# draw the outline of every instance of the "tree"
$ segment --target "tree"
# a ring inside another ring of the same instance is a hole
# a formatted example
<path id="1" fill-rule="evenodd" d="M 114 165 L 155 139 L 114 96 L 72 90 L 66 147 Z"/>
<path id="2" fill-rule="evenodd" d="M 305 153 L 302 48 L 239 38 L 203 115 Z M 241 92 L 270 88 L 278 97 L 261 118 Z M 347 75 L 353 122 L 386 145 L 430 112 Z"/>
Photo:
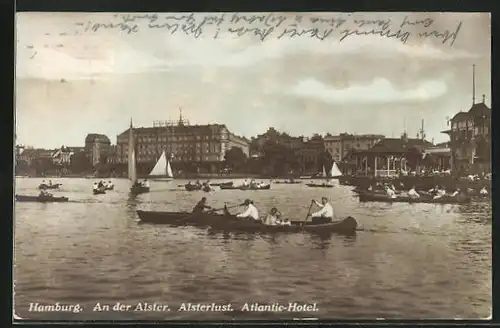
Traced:
<path id="1" fill-rule="evenodd" d="M 85 172 L 85 171 L 90 169 L 92 165 L 89 159 L 86 155 L 85 152 L 78 152 L 74 154 L 73 154 L 70 159 L 70 167 L 72 172 L 75 173 L 80 173 Z"/>
<path id="2" fill-rule="evenodd" d="M 248 159 L 246 155 L 240 147 L 233 147 L 228 151 L 226 152 L 225 157 L 225 164 L 233 171 L 241 170 L 246 164 Z"/>
<path id="3" fill-rule="evenodd" d="M 298 159 L 295 155 L 294 151 L 286 146 L 275 142 L 271 140 L 265 142 L 262 148 L 263 156 L 263 164 L 268 167 L 270 167 L 272 175 L 279 175 L 288 174 L 291 170 L 298 169 L 300 166 Z"/>

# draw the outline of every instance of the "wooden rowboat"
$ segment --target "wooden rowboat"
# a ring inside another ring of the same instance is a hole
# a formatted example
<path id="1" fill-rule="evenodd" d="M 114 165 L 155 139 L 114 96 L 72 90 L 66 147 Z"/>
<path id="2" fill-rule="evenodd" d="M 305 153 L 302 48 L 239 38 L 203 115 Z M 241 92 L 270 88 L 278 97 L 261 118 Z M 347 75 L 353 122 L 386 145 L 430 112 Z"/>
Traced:
<path id="1" fill-rule="evenodd" d="M 17 202 L 39 202 L 43 203 L 54 202 L 67 202 L 69 199 L 66 197 L 43 196 L 33 196 L 19 195 L 15 195 L 15 198 Z"/>
<path id="2" fill-rule="evenodd" d="M 417 203 L 443 204 L 467 204 L 472 200 L 468 197 L 456 197 L 444 196 L 435 200 L 431 197 L 422 196 L 417 199 L 410 198 L 409 196 L 398 196 L 395 198 L 390 198 L 385 195 L 374 193 L 359 193 L 359 200 L 362 202 L 381 202 L 392 203 L 396 202 Z"/>
<path id="3" fill-rule="evenodd" d="M 38 189 L 42 190 L 49 189 L 59 189 L 60 185 L 61 186 L 63 185 L 59 183 L 50 185 L 44 184 L 40 184 L 38 187 Z"/>
<path id="4" fill-rule="evenodd" d="M 93 189 L 93 194 L 95 195 L 102 194 L 106 194 L 106 189 L 105 187 L 101 187 L 103 188 Z"/>
<path id="5" fill-rule="evenodd" d="M 234 215 L 216 214 L 205 213 L 196 215 L 186 212 L 164 212 L 144 211 L 138 210 L 137 213 L 142 223 L 164 224 L 174 226 L 184 226 L 207 227 L 219 231 L 258 233 L 296 232 L 325 233 L 354 234 L 357 227 L 357 222 L 354 218 L 349 217 L 337 222 L 318 224 L 309 222 L 302 227 L 303 221 L 291 221 L 291 226 L 268 226 L 259 221 L 238 218 Z"/>
<path id="6" fill-rule="evenodd" d="M 303 182 L 301 181 L 275 181 L 272 183 L 279 184 L 300 184 Z"/>
<path id="7" fill-rule="evenodd" d="M 331 188 L 335 187 L 333 185 L 325 184 L 319 184 L 309 183 L 305 185 L 309 187 L 320 188 Z"/>
<path id="8" fill-rule="evenodd" d="M 150 190 L 150 188 L 142 185 L 133 185 L 130 189 L 130 193 L 134 195 L 136 195 L 144 193 L 148 193 Z"/>
<path id="9" fill-rule="evenodd" d="M 267 185 L 259 186 L 253 186 L 255 187 L 247 186 L 226 186 L 222 185 L 221 184 L 220 189 L 233 190 L 267 190 L 271 189 L 271 185 L 269 184 L 265 184 Z"/>

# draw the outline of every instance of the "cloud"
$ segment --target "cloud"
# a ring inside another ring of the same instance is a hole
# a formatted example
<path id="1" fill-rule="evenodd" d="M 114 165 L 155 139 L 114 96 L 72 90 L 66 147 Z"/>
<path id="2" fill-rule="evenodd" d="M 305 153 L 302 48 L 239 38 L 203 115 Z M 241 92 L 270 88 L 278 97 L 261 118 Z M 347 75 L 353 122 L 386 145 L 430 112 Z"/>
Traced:
<path id="1" fill-rule="evenodd" d="M 326 103 L 335 104 L 368 104 L 398 102 L 413 101 L 425 101 L 440 97 L 447 93 L 447 85 L 441 81 L 423 81 L 415 88 L 404 90 L 396 88 L 387 80 L 382 78 L 374 79 L 370 85 L 356 85 L 342 89 L 336 89 L 326 85 L 313 78 L 309 78 L 301 81 L 284 93 L 291 95 L 318 100 Z"/>

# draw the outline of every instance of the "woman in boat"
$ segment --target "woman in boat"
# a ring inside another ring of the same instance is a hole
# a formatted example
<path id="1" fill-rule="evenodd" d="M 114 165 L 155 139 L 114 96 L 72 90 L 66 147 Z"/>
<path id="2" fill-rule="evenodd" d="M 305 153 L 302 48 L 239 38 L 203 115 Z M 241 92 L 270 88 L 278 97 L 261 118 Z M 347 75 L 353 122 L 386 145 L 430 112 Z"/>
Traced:
<path id="1" fill-rule="evenodd" d="M 386 184 L 385 190 L 386 194 L 389 198 L 394 199 L 397 197 L 394 190 L 393 190 L 388 186 Z"/>
<path id="2" fill-rule="evenodd" d="M 280 220 L 281 214 L 277 209 L 276 207 L 273 207 L 268 214 L 263 222 L 266 225 L 274 226 L 277 225 Z"/>
<path id="3" fill-rule="evenodd" d="M 443 188 L 439 188 L 436 193 L 436 194 L 433 198 L 433 199 L 437 199 L 441 198 L 446 195 L 446 190 Z"/>
<path id="4" fill-rule="evenodd" d="M 257 220 L 258 221 L 260 220 L 258 211 L 256 207 L 254 205 L 252 200 L 246 199 L 242 205 L 247 207 L 246 211 L 235 216 L 238 218 L 241 218 Z"/>
<path id="5" fill-rule="evenodd" d="M 315 223 L 326 223 L 331 222 L 334 215 L 333 207 L 329 204 L 328 199 L 327 197 L 322 197 L 321 202 L 322 203 L 320 203 L 313 199 L 313 203 L 317 205 L 317 206 L 321 208 L 320 210 L 312 214 L 311 213 L 312 222 Z"/>
<path id="6" fill-rule="evenodd" d="M 416 199 L 420 198 L 420 196 L 415 189 L 415 186 L 413 186 L 408 192 L 408 196 L 412 199 Z"/>
<path id="7" fill-rule="evenodd" d="M 94 182 L 93 186 L 93 190 L 95 190 L 99 189 L 98 183 L 96 182 Z"/>

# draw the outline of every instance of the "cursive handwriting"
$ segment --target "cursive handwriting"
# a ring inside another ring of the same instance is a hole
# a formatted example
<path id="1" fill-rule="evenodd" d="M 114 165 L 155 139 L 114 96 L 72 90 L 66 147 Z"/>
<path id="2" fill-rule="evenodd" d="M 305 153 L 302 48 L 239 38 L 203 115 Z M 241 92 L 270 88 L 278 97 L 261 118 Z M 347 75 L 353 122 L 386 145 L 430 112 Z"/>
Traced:
<path id="1" fill-rule="evenodd" d="M 208 14 L 196 13 L 175 14 L 139 13 L 137 14 L 116 14 L 111 21 L 96 21 L 78 22 L 74 24 L 85 33 L 99 33 L 105 30 L 112 30 L 122 32 L 126 34 L 136 34 L 146 30 L 164 31 L 170 35 L 183 34 L 197 39 L 207 37 L 217 38 L 224 37 L 252 38 L 262 42 L 270 40 L 305 38 L 323 41 L 329 39 L 341 42 L 349 38 L 360 37 L 376 37 L 393 39 L 405 44 L 412 39 L 424 38 L 435 39 L 446 45 L 453 46 L 459 35 L 463 23 L 459 22 L 454 27 L 438 28 L 435 23 L 435 19 L 430 17 L 421 17 L 414 19 L 409 15 L 402 17 L 394 15 L 386 18 L 366 19 L 359 15 L 348 14 L 326 15 L 303 13 L 297 15 L 270 13 L 261 14 L 241 13 L 220 13 Z"/>

